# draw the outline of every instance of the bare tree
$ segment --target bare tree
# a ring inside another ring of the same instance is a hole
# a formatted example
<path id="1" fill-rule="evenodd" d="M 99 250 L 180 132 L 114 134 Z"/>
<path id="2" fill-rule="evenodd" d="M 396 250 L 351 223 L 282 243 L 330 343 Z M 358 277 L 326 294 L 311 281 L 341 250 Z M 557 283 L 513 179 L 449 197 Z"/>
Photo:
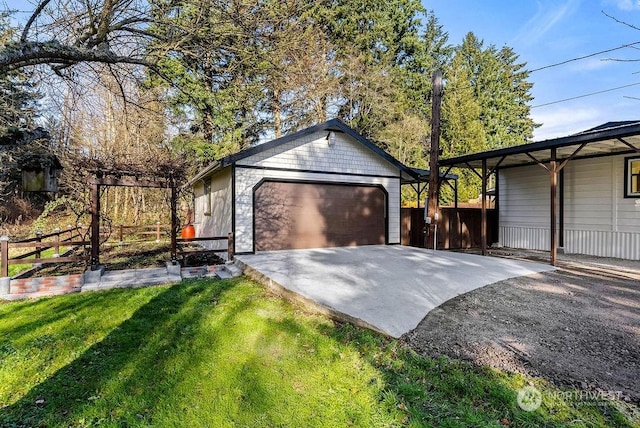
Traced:
<path id="1" fill-rule="evenodd" d="M 35 8 L 23 26 L 19 39 L 0 45 L 0 74 L 33 65 L 48 64 L 56 71 L 80 62 L 95 62 L 109 64 L 125 63 L 129 64 L 148 65 L 149 61 L 142 42 L 154 36 L 146 31 L 151 18 L 148 2 L 141 0 L 42 0 L 36 3 Z"/>

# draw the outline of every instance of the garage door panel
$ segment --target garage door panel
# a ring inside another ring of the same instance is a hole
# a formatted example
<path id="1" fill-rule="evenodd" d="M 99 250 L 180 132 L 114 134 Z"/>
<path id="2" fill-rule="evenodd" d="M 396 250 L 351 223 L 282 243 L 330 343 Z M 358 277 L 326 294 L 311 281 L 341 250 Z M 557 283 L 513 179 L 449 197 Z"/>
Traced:
<path id="1" fill-rule="evenodd" d="M 309 183 L 265 182 L 255 192 L 255 239 L 257 251 L 287 249 L 318 248 L 324 247 L 384 244 L 386 239 L 386 196 L 383 190 L 378 187 Z"/>

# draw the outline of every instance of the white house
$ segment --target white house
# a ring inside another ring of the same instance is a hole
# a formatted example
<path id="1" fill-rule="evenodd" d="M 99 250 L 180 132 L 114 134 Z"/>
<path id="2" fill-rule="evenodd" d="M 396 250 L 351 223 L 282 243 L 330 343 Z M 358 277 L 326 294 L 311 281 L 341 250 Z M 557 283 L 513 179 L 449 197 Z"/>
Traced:
<path id="1" fill-rule="evenodd" d="M 197 237 L 224 236 L 233 231 L 235 238 L 235 252 L 239 254 L 270 250 L 400 243 L 400 187 L 402 178 L 416 178 L 415 173 L 339 120 L 334 119 L 221 159 L 211 164 L 190 181 L 195 193 L 195 225 Z"/>
<path id="2" fill-rule="evenodd" d="M 443 160 L 440 164 L 447 167 L 468 167 L 485 170 L 485 177 L 493 172 L 497 172 L 497 201 L 499 217 L 499 242 L 506 247 L 541 250 L 551 250 L 552 254 L 558 247 L 569 253 L 640 260 L 640 121 L 607 123 L 576 135 Z"/>

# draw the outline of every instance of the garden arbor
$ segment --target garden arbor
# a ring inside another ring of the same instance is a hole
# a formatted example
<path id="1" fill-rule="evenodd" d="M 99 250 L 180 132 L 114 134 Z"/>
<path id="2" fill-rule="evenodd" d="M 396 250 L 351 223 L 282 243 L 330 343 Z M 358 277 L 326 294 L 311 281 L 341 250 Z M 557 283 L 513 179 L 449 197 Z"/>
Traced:
<path id="1" fill-rule="evenodd" d="M 178 224 L 177 213 L 178 183 L 182 177 L 182 170 L 158 168 L 162 171 L 151 173 L 132 168 L 112 168 L 100 167 L 91 169 L 88 183 L 91 189 L 91 203 L 90 207 L 91 221 L 91 239 L 90 270 L 98 270 L 100 263 L 100 196 L 102 188 L 111 186 L 166 189 L 170 189 L 171 231 L 171 238 L 170 251 L 172 264 L 177 264 L 177 234 Z"/>

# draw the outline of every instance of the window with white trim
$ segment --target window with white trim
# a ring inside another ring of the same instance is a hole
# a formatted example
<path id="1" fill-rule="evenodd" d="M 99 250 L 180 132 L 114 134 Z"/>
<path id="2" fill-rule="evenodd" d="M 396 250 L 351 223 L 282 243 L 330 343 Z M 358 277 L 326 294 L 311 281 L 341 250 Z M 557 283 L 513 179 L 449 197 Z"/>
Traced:
<path id="1" fill-rule="evenodd" d="M 640 156 L 635 158 L 625 158 L 625 197 L 635 197 L 640 198 Z"/>

